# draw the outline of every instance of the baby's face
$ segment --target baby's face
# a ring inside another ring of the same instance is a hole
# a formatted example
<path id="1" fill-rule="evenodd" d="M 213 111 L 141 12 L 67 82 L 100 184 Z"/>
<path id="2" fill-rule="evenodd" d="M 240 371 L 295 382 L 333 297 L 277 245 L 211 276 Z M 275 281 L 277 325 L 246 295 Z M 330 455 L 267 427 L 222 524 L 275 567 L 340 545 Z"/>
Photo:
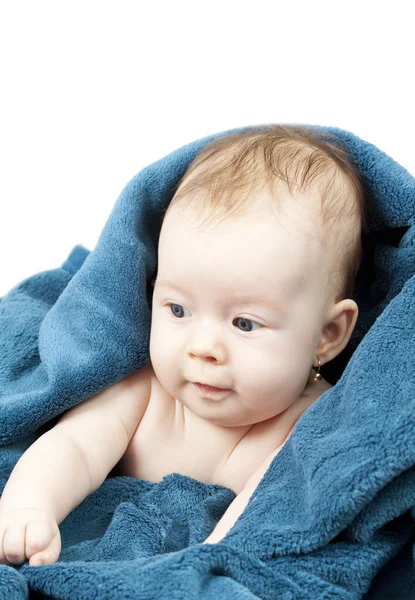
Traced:
<path id="1" fill-rule="evenodd" d="M 328 259 L 318 236 L 302 224 L 310 218 L 309 210 L 290 200 L 284 206 L 282 216 L 267 208 L 202 229 L 196 229 L 200 222 L 189 212 L 185 215 L 174 208 L 167 214 L 160 234 L 158 275 L 154 289 L 150 343 L 150 358 L 157 377 L 166 390 L 199 417 L 221 426 L 240 426 L 260 422 L 281 413 L 298 399 L 308 381 L 323 325 L 323 308 L 327 300 L 324 279 Z M 194 381 L 231 390 L 217 400 L 206 398 L 196 388 Z"/>

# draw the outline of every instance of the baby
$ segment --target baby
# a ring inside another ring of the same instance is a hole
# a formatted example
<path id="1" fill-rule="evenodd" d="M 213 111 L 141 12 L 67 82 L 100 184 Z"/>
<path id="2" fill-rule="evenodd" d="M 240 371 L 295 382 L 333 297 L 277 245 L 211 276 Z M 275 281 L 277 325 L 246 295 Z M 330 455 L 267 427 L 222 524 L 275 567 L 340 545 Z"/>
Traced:
<path id="1" fill-rule="evenodd" d="M 188 168 L 164 217 L 158 246 L 158 273 L 153 292 L 149 364 L 65 413 L 54 427 L 39 437 L 17 462 L 0 499 L 0 564 L 19 564 L 30 558 L 30 565 L 55 563 L 62 549 L 58 524 L 112 473 L 159 482 L 167 474 L 178 472 L 204 482 L 219 484 L 234 490 L 236 497 L 205 543 L 215 543 L 230 530 L 302 413 L 332 386 L 319 375 L 320 366 L 335 358 L 347 345 L 358 317 L 358 307 L 352 299 L 353 283 L 361 258 L 361 234 L 366 228 L 363 187 L 346 152 L 337 143 L 301 126 L 269 126 L 267 130 L 223 136 L 207 145 Z M 218 222 L 206 224 L 200 217 L 218 217 Z"/>

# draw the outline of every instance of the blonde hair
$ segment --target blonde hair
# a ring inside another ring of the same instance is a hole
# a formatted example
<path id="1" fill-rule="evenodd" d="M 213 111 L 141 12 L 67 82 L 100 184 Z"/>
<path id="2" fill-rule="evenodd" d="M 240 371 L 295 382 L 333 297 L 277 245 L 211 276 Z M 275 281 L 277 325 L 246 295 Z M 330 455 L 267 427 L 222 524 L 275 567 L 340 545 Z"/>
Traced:
<path id="1" fill-rule="evenodd" d="M 172 207 L 195 208 L 201 206 L 211 219 L 216 217 L 229 218 L 243 212 L 252 193 L 267 186 L 275 191 L 277 183 L 285 185 L 293 197 L 293 187 L 298 192 L 304 192 L 313 186 L 319 190 L 324 225 L 329 221 L 337 224 L 352 221 L 347 234 L 340 237 L 345 245 L 339 251 L 330 273 L 335 276 L 328 282 L 337 299 L 353 297 L 355 280 L 362 256 L 362 236 L 367 230 L 367 223 L 364 187 L 356 169 L 340 138 L 332 134 L 324 133 L 303 125 L 270 125 L 261 130 L 228 134 L 218 138 L 207 144 L 191 163 L 176 187 L 176 192 L 165 213 L 164 218 Z"/>

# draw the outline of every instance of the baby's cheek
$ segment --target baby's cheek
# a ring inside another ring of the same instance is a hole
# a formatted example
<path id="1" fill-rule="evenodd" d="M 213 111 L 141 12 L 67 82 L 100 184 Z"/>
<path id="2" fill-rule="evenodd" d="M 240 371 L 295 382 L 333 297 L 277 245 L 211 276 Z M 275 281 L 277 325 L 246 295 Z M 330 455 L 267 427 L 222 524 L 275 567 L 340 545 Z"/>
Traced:
<path id="1" fill-rule="evenodd" d="M 169 376 L 167 372 L 171 370 L 175 354 L 168 336 L 165 331 L 163 336 L 156 326 L 152 330 L 150 336 L 150 346 L 149 344 L 150 359 L 154 370 L 159 380 Z"/>
<path id="2" fill-rule="evenodd" d="M 252 408 L 257 407 L 262 410 L 274 409 L 276 402 L 282 411 L 292 403 L 295 390 L 295 374 L 281 361 L 275 360 L 271 362 L 263 361 L 259 367 L 249 372 L 250 376 L 243 381 L 241 388 Z"/>
<path id="3" fill-rule="evenodd" d="M 160 355 L 161 345 L 159 341 L 155 331 L 151 330 L 149 347 L 150 359 L 154 369 L 158 363 L 159 365 L 160 359 Z"/>
<path id="4" fill-rule="evenodd" d="M 159 335 L 158 337 L 156 328 L 151 329 L 149 345 L 150 360 L 154 369 L 155 369 L 160 362 L 161 358 L 161 354 L 163 346 L 160 342 Z"/>

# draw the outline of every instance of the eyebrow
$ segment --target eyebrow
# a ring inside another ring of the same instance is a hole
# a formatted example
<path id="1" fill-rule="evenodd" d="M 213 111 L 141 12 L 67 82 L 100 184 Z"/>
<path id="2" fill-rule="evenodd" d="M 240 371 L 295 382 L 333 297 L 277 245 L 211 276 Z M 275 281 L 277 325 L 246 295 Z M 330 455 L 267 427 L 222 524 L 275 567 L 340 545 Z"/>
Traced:
<path id="1" fill-rule="evenodd" d="M 274 302 L 269 300 L 265 300 L 251 294 L 245 294 L 243 295 L 235 295 L 239 304 L 243 304 L 250 303 L 260 305 L 267 306 L 275 311 L 285 313 L 286 311 L 279 306 Z M 172 282 L 165 280 L 158 280 L 158 285 L 162 287 L 168 287 L 174 289 L 182 293 L 186 294 L 185 290 L 180 287 Z"/>

